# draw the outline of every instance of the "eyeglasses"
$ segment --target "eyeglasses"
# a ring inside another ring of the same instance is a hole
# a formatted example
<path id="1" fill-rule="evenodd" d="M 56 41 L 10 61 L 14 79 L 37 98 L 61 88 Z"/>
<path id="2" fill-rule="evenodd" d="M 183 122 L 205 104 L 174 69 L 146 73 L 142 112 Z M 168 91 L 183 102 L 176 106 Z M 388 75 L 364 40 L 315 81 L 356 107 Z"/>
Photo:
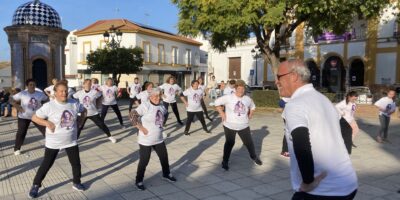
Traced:
<path id="1" fill-rule="evenodd" d="M 277 73 L 277 79 L 279 82 L 280 78 L 283 78 L 281 77 L 285 76 L 292 73 L 292 71 L 284 74 L 278 75 Z"/>

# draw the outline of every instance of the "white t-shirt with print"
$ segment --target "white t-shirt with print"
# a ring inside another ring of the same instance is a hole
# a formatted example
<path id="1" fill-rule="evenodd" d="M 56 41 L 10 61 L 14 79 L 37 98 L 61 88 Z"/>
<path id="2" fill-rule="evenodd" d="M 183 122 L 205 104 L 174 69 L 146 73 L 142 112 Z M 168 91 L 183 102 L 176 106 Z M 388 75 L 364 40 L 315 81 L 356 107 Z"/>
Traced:
<path id="1" fill-rule="evenodd" d="M 314 190 L 308 192 L 313 195 L 334 196 L 344 196 L 349 194 L 358 188 L 357 177 L 344 143 L 341 132 L 338 112 L 329 99 L 314 89 L 313 84 L 307 84 L 297 89 L 291 97 L 290 101 L 286 104 L 282 116 L 285 121 L 285 131 L 290 157 L 290 170 L 292 186 L 295 191 L 299 191 L 300 186 L 303 181 L 294 150 L 291 133 L 297 128 L 302 127 L 308 128 L 312 153 L 314 164 L 314 176 L 320 175 L 324 171 L 327 175 Z"/>
<path id="2" fill-rule="evenodd" d="M 396 105 L 392 98 L 387 97 L 383 97 L 373 104 L 381 109 L 383 109 L 386 111 L 381 111 L 380 110 L 379 115 L 383 115 L 389 117 L 390 117 L 390 113 L 394 112 L 396 108 Z"/>
<path id="3" fill-rule="evenodd" d="M 102 85 L 100 88 L 101 91 L 103 96 L 102 104 L 105 105 L 113 105 L 117 104 L 116 97 L 116 95 L 118 91 L 118 87 L 116 86 L 112 86 L 110 87 L 106 85 Z"/>
<path id="4" fill-rule="evenodd" d="M 52 149 L 59 149 L 66 148 L 77 145 L 77 121 L 78 113 L 83 112 L 84 108 L 82 104 L 77 101 L 73 99 L 68 99 L 66 103 L 61 103 L 56 100 L 53 100 L 43 105 L 36 113 L 39 118 L 46 119 L 51 122 L 55 125 L 55 131 L 53 132 L 46 127 L 45 147 Z"/>
<path id="5" fill-rule="evenodd" d="M 140 92 L 136 97 L 136 98 L 141 100 L 141 104 L 145 102 L 149 102 L 149 94 L 147 90 Z"/>
<path id="6" fill-rule="evenodd" d="M 139 131 L 138 138 L 138 143 L 142 145 L 149 146 L 155 145 L 163 142 L 163 134 L 162 136 L 163 128 L 164 114 L 167 112 L 164 106 L 160 103 L 159 105 L 155 105 L 153 104 L 149 101 L 140 104 L 136 110 L 141 117 L 141 122 L 143 126 L 144 127 L 148 130 L 148 134 L 144 135 L 142 131 Z"/>
<path id="7" fill-rule="evenodd" d="M 92 84 L 91 89 L 94 90 L 100 90 L 100 85 L 98 84 Z"/>
<path id="8" fill-rule="evenodd" d="M 252 99 L 248 96 L 238 97 L 234 94 L 229 94 L 231 95 L 226 95 L 219 98 L 215 100 L 215 106 L 225 106 L 226 118 L 226 119 L 223 123 L 224 126 L 230 129 L 239 131 L 244 129 L 248 127 L 249 125 L 249 120 L 248 115 L 250 111 L 251 110 L 255 110 L 255 105 Z"/>
<path id="9" fill-rule="evenodd" d="M 234 94 L 236 92 L 235 89 L 236 88 L 230 88 L 232 87 L 228 86 L 224 89 L 223 93 L 224 97 L 226 95 Z"/>
<path id="10" fill-rule="evenodd" d="M 44 101 L 48 100 L 48 98 L 43 92 L 35 91 L 34 93 L 30 93 L 26 90 L 24 90 L 12 96 L 12 97 L 15 101 L 19 101 L 22 108 L 23 108 L 24 112 L 18 112 L 18 118 L 26 119 L 30 120 L 35 113 L 42 105 L 42 101 Z"/>
<path id="11" fill-rule="evenodd" d="M 339 113 L 348 123 L 352 123 L 354 120 L 354 115 L 356 108 L 357 107 L 355 103 L 350 102 L 346 104 L 346 100 L 344 100 L 340 102 L 335 106 Z"/>
<path id="12" fill-rule="evenodd" d="M 162 84 L 164 85 L 159 86 L 160 89 L 164 91 L 165 98 L 163 98 L 163 101 L 169 103 L 175 103 L 176 101 L 176 94 L 181 92 L 182 90 L 177 84 L 173 84 L 173 85 L 166 83 Z"/>
<path id="13" fill-rule="evenodd" d="M 91 90 L 88 92 L 85 91 L 85 90 L 81 90 L 79 91 L 73 95 L 74 98 L 79 100 L 80 103 L 86 108 L 87 112 L 87 116 L 93 116 L 98 114 L 98 111 L 96 103 L 97 99 L 102 96 L 102 93 L 95 90 Z"/>
<path id="14" fill-rule="evenodd" d="M 186 109 L 188 112 L 198 112 L 202 111 L 201 103 L 201 99 L 202 99 L 204 95 L 203 91 L 199 89 L 195 90 L 192 88 L 187 88 L 183 93 L 183 95 L 187 97 L 188 104 L 188 108 L 187 106 Z"/>
<path id="15" fill-rule="evenodd" d="M 56 85 L 52 85 L 48 86 L 48 87 L 44 89 L 44 91 L 50 93 L 50 97 L 52 97 L 53 99 L 54 95 L 54 86 Z"/>
<path id="16" fill-rule="evenodd" d="M 134 84 L 136 83 L 133 83 L 129 86 L 130 90 L 130 98 L 133 98 L 137 96 L 141 91 L 142 85 L 140 83 Z"/>

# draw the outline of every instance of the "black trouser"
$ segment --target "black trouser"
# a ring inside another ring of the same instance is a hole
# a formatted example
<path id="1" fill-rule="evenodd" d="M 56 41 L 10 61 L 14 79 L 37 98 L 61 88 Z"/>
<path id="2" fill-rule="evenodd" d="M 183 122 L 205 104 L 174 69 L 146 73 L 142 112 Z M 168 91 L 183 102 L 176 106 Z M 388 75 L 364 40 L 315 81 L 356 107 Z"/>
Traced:
<path id="1" fill-rule="evenodd" d="M 194 118 L 195 115 L 198 118 L 202 125 L 203 129 L 203 130 L 207 131 L 207 128 L 203 114 L 203 112 L 202 111 L 196 112 L 189 112 L 188 110 L 187 115 L 187 119 L 186 123 L 185 132 L 189 132 L 191 124 Z"/>
<path id="2" fill-rule="evenodd" d="M 390 121 L 390 117 L 383 115 L 379 115 L 380 126 L 380 130 L 379 131 L 378 136 L 384 139 L 387 139 L 388 135 L 388 129 Z"/>
<path id="3" fill-rule="evenodd" d="M 14 151 L 20 150 L 22 145 L 23 145 L 27 132 L 28 129 L 31 122 L 31 120 L 27 119 L 18 118 L 17 124 L 18 122 L 18 128 L 16 136 Z M 45 133 L 46 127 L 44 126 L 42 126 L 34 122 L 33 123 L 38 129 L 45 138 Z"/>
<path id="4" fill-rule="evenodd" d="M 355 191 L 354 191 L 348 195 L 344 196 L 326 196 L 314 195 L 303 192 L 297 192 L 293 195 L 292 200 L 353 200 L 356 195 L 357 191 L 356 189 Z"/>
<path id="5" fill-rule="evenodd" d="M 225 139 L 226 139 L 224 146 L 223 160 L 224 162 L 228 162 L 230 157 L 231 152 L 235 142 L 236 132 L 239 135 L 243 143 L 246 147 L 250 155 L 251 159 L 256 159 L 257 157 L 255 150 L 255 148 L 251 135 L 250 128 L 248 127 L 239 131 L 230 129 L 224 126 Z"/>
<path id="6" fill-rule="evenodd" d="M 286 138 L 286 135 L 284 135 L 282 143 L 282 148 L 281 153 L 285 153 L 288 152 L 288 146 Z"/>
<path id="7" fill-rule="evenodd" d="M 46 175 L 54 163 L 55 160 L 59 151 L 59 149 L 51 149 L 46 147 L 45 149 L 45 153 L 44 158 L 40 166 L 34 179 L 33 184 L 36 185 L 40 186 Z M 68 156 L 69 161 L 71 165 L 73 174 L 73 183 L 76 184 L 80 184 L 81 182 L 81 168 L 78 145 L 77 145 L 65 149 L 66 152 Z"/>
<path id="8" fill-rule="evenodd" d="M 168 118 L 169 114 L 168 109 L 169 105 L 171 105 L 171 107 L 176 117 L 178 122 L 181 123 L 182 123 L 180 118 L 178 109 L 177 104 L 176 102 L 172 103 L 163 102 L 163 104 L 167 112 L 166 113 L 164 116 L 164 124 L 165 124 Z"/>
<path id="9" fill-rule="evenodd" d="M 119 109 L 118 104 L 112 105 L 105 105 L 103 104 L 102 106 L 101 117 L 103 121 L 104 121 L 109 107 L 111 107 L 116 114 L 118 118 L 121 125 L 123 125 L 123 123 L 121 113 Z"/>
<path id="10" fill-rule="evenodd" d="M 162 143 L 150 146 L 147 146 L 139 144 L 140 149 L 139 150 L 140 158 L 137 170 L 136 181 L 136 183 L 142 182 L 143 180 L 146 168 L 149 162 L 152 149 L 154 149 L 159 158 L 162 167 L 163 175 L 164 176 L 168 176 L 170 173 L 168 157 L 168 153 L 164 142 L 162 142 Z"/>
<path id="11" fill-rule="evenodd" d="M 211 119 L 210 118 L 208 114 L 207 108 L 205 104 L 203 97 L 200 102 L 201 102 L 201 105 L 204 113 L 207 119 Z"/>
<path id="12" fill-rule="evenodd" d="M 91 116 L 88 116 L 85 118 L 83 124 L 81 125 L 83 126 L 78 129 L 77 138 L 79 138 L 81 132 L 85 124 L 87 119 L 89 119 L 97 125 L 109 138 L 111 136 L 110 132 L 108 128 L 105 124 L 103 119 L 101 118 L 99 114 Z"/>
<path id="13" fill-rule="evenodd" d="M 345 145 L 349 155 L 350 153 L 351 155 L 352 147 L 352 128 L 347 121 L 343 118 L 341 118 L 340 121 L 340 126 L 342 135 L 344 142 Z"/>
<path id="14" fill-rule="evenodd" d="M 137 100 L 138 102 L 138 100 L 135 96 L 134 98 L 130 98 L 128 112 L 129 110 L 129 114 L 131 112 L 133 105 L 133 103 L 134 105 Z"/>

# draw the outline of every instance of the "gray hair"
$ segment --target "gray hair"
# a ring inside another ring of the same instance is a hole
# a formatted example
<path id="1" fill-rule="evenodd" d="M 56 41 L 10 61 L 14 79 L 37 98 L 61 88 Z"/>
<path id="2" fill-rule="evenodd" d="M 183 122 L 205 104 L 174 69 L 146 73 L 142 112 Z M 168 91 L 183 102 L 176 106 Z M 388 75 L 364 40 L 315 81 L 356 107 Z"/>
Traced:
<path id="1" fill-rule="evenodd" d="M 299 75 L 301 79 L 304 83 L 308 83 L 310 79 L 311 73 L 309 69 L 304 62 L 298 59 L 290 59 L 286 62 L 288 62 L 288 65 L 289 71 L 293 72 Z"/>
<path id="2" fill-rule="evenodd" d="M 152 88 L 151 92 L 150 90 L 150 95 L 148 96 L 159 95 L 160 95 L 161 91 L 159 88 Z"/>

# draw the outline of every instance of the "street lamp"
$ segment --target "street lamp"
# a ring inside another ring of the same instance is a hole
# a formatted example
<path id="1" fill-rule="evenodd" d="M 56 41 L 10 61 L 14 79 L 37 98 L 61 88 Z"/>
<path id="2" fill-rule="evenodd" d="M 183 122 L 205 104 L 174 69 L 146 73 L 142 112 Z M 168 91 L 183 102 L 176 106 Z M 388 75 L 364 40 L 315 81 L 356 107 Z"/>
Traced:
<path id="1" fill-rule="evenodd" d="M 106 44 L 106 45 L 112 49 L 119 48 L 120 44 L 122 40 L 122 35 L 123 33 L 118 29 L 113 26 L 115 25 L 112 25 L 109 30 L 104 32 L 103 35 L 104 40 Z M 111 36 L 111 41 L 110 39 Z"/>
<path id="2" fill-rule="evenodd" d="M 258 86 L 258 77 L 257 73 L 258 69 L 258 64 L 257 59 L 261 56 L 261 52 L 259 46 L 257 45 L 256 44 L 255 49 L 254 47 L 251 51 L 252 56 L 255 60 L 256 61 L 255 76 L 255 86 Z"/>

